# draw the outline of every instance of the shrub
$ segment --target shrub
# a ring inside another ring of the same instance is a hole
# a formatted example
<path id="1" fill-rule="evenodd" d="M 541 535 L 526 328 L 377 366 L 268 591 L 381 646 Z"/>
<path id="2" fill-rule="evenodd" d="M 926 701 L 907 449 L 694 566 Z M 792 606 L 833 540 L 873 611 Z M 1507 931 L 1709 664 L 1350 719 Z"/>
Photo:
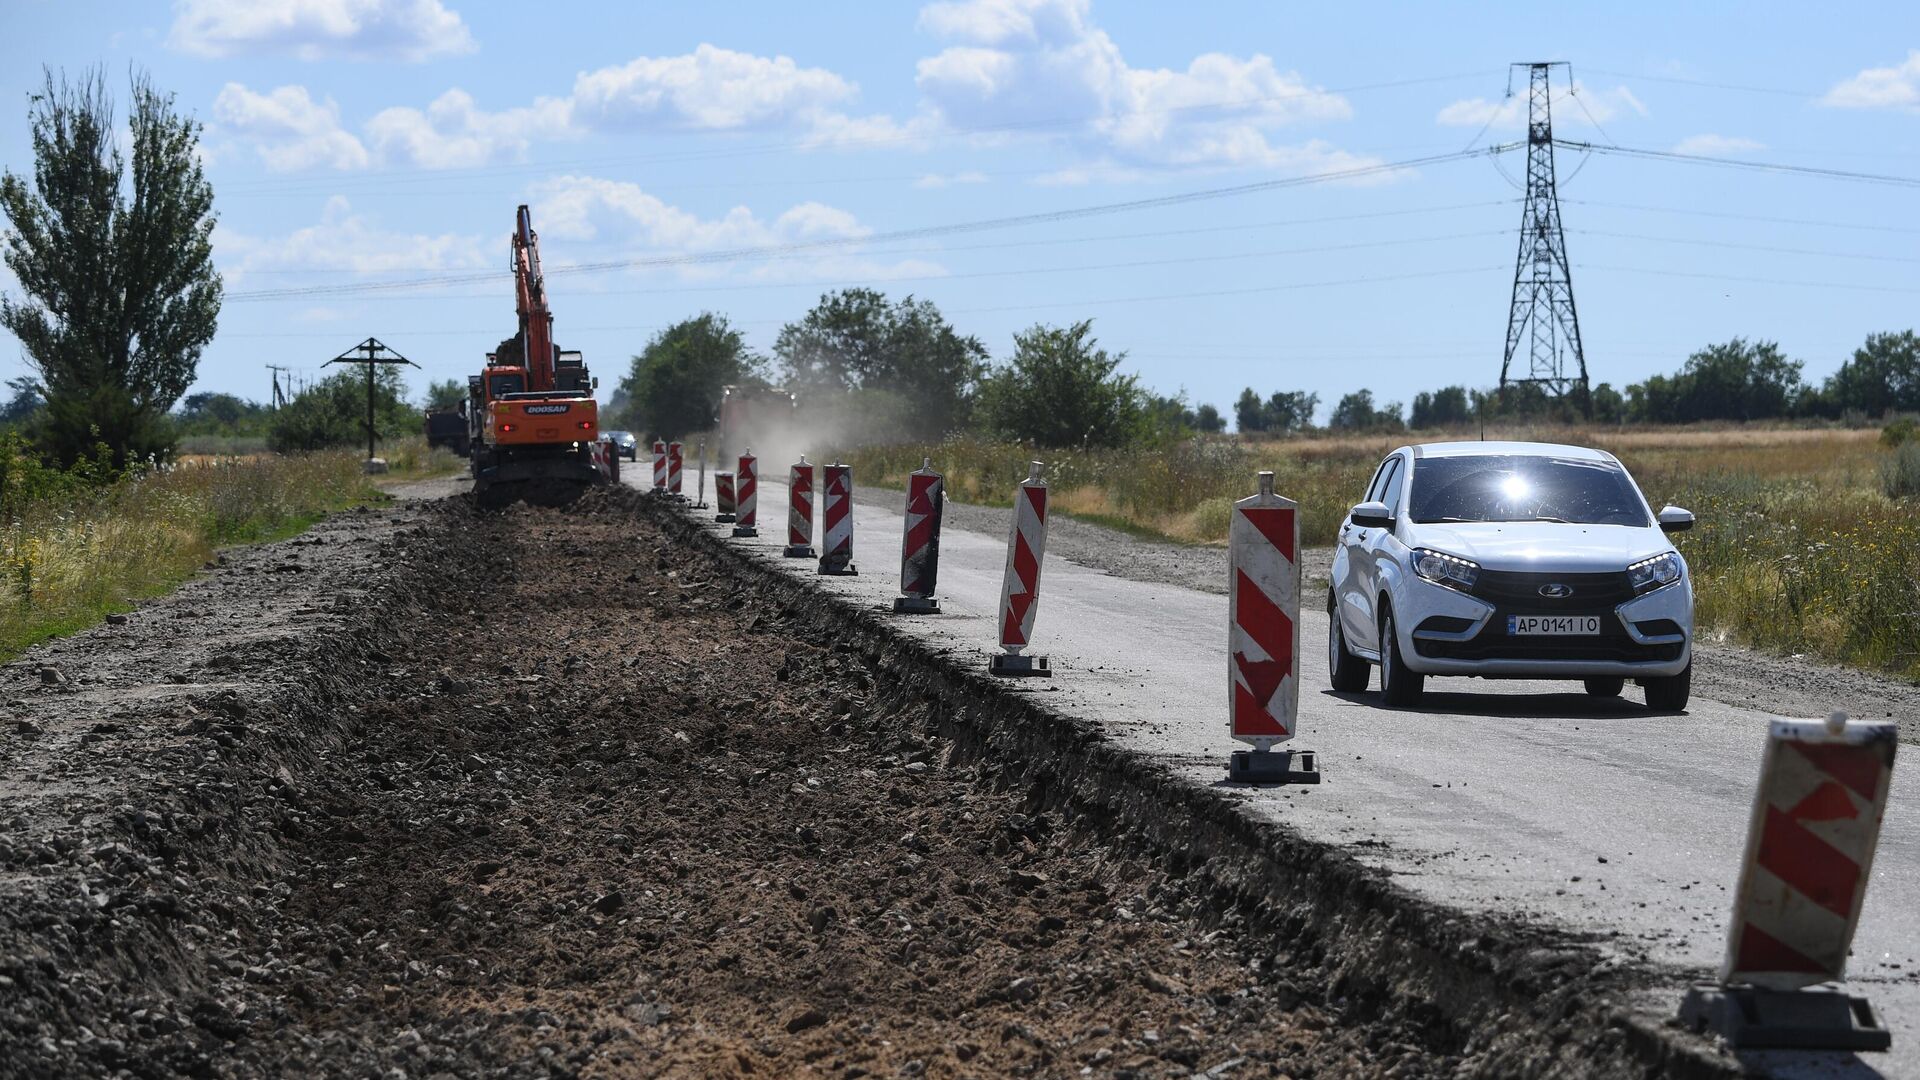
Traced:
<path id="1" fill-rule="evenodd" d="M 1910 439 L 1899 445 L 1881 468 L 1881 488 L 1889 498 L 1906 499 L 1920 497 L 1920 439 Z"/>
<path id="2" fill-rule="evenodd" d="M 1920 440 L 1920 424 L 1912 417 L 1901 417 L 1887 424 L 1882 430 L 1880 438 L 1882 445 L 1891 449 L 1898 448 L 1903 444 Z"/>

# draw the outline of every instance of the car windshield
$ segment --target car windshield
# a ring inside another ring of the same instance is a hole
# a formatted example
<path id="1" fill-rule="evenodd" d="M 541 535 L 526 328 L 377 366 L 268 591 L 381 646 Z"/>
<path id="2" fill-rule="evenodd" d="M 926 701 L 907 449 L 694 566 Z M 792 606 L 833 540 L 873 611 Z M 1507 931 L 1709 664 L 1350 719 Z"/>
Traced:
<path id="1" fill-rule="evenodd" d="M 1416 523 L 1541 521 L 1646 527 L 1649 523 L 1644 504 L 1626 472 L 1614 462 L 1546 456 L 1489 454 L 1485 455 L 1428 457 L 1416 459 L 1409 512 Z"/>

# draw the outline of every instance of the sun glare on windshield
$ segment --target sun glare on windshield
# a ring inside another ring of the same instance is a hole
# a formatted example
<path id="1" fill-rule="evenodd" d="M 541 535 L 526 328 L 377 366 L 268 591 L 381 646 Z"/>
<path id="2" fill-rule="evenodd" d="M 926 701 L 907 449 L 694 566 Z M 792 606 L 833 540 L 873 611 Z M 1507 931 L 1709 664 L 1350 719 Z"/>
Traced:
<path id="1" fill-rule="evenodd" d="M 1524 499 L 1530 490 L 1530 486 L 1524 478 L 1518 475 L 1509 475 L 1500 482 L 1500 488 L 1504 496 L 1510 501 L 1518 501 Z"/>

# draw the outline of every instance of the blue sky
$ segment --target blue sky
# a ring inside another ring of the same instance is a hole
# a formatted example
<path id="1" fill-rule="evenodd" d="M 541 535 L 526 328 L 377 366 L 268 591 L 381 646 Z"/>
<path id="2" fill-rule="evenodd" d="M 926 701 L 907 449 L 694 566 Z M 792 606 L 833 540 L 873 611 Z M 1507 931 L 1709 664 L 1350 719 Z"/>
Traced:
<path id="1" fill-rule="evenodd" d="M 1569 60 L 1579 96 L 1555 101 L 1556 133 L 1565 138 L 1904 177 L 1920 176 L 1920 11 L 1910 4 L 1810 5 L 1408 5 L 1153 4 L 1066 0 L 797 4 L 476 3 L 469 0 L 184 0 L 178 4 L 10 0 L 0 62 L 0 164 L 30 170 L 25 111 L 41 67 L 142 66 L 204 122 L 229 299 L 197 387 L 265 397 L 269 362 L 308 370 L 371 334 L 423 365 L 413 382 L 465 376 L 513 326 L 505 247 L 516 203 L 530 202 L 548 266 L 559 341 L 614 378 L 657 328 L 705 309 L 725 313 L 763 350 L 828 287 L 863 285 L 930 298 L 1000 358 L 1022 327 L 1093 317 L 1097 335 L 1153 388 L 1228 407 L 1242 387 L 1317 391 L 1324 405 L 1361 386 L 1390 401 L 1448 383 L 1492 385 L 1499 371 L 1519 219 L 1521 155 L 1462 160 L 1090 217 L 900 239 L 909 230 L 1104 205 L 1421 158 L 1522 137 L 1520 97 L 1506 99 L 1510 61 Z M 1561 152 L 1563 211 L 1592 379 L 1619 385 L 1675 368 L 1691 349 L 1736 335 L 1777 340 L 1817 380 L 1871 333 L 1920 324 L 1920 188 Z M 0 346 L 0 378 L 25 372 L 16 342 Z"/>

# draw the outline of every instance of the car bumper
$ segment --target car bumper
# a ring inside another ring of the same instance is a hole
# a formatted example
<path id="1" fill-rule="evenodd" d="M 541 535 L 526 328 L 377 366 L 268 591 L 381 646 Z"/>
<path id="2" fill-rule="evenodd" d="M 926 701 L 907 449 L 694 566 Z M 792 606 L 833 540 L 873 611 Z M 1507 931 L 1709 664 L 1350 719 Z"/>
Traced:
<path id="1" fill-rule="evenodd" d="M 1396 604 L 1402 659 L 1409 669 L 1425 674 L 1538 679 L 1601 677 L 1652 678 L 1680 674 L 1691 662 L 1692 614 L 1690 583 L 1685 580 L 1607 608 L 1549 613 L 1599 616 L 1603 632 L 1596 636 L 1516 637 L 1508 635 L 1506 615 L 1540 613 L 1501 605 L 1420 579 L 1404 587 L 1409 596 Z"/>

